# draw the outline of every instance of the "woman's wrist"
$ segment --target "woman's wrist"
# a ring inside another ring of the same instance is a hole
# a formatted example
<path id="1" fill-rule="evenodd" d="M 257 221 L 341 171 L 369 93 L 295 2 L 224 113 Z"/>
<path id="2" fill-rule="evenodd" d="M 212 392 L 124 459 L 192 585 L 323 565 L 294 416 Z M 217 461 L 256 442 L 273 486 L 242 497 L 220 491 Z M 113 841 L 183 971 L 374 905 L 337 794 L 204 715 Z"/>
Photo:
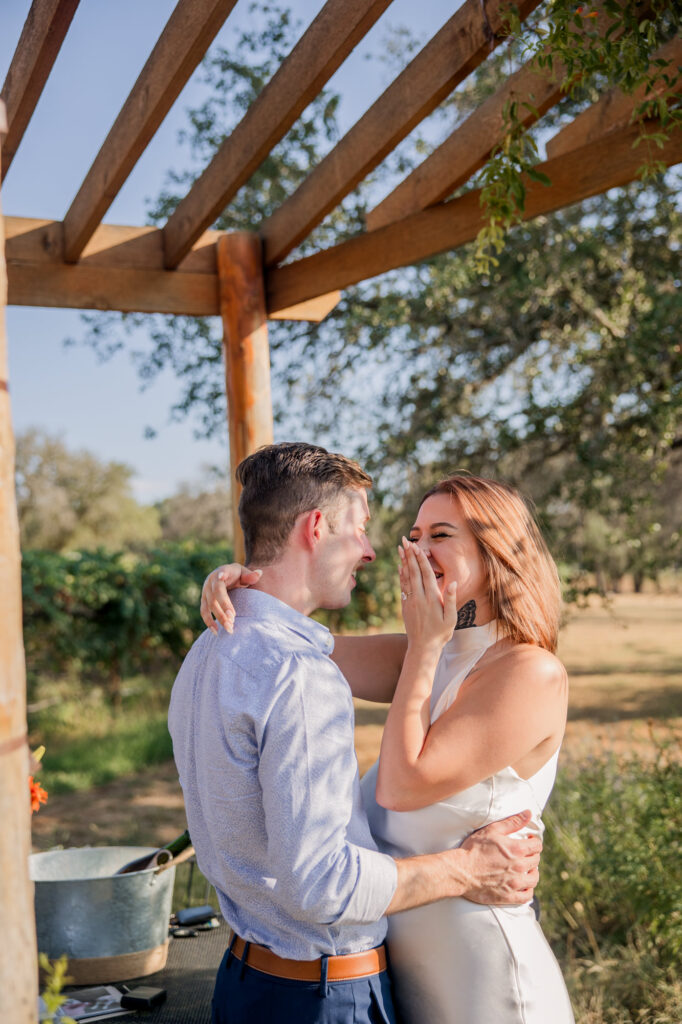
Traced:
<path id="1" fill-rule="evenodd" d="M 438 661 L 442 652 L 443 648 L 450 638 L 449 636 L 444 636 L 439 638 L 433 637 L 411 637 L 408 633 L 407 638 L 407 646 L 406 657 L 409 655 L 416 657 Z"/>

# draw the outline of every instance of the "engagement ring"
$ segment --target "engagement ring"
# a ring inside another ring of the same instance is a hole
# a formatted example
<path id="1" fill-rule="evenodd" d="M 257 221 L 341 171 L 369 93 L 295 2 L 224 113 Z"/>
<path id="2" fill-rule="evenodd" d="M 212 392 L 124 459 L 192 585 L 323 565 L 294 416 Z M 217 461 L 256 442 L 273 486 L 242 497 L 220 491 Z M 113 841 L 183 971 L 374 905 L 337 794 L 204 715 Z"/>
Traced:
<path id="1" fill-rule="evenodd" d="M 401 599 L 404 601 L 409 597 L 411 592 L 406 592 L 402 591 L 401 594 Z"/>

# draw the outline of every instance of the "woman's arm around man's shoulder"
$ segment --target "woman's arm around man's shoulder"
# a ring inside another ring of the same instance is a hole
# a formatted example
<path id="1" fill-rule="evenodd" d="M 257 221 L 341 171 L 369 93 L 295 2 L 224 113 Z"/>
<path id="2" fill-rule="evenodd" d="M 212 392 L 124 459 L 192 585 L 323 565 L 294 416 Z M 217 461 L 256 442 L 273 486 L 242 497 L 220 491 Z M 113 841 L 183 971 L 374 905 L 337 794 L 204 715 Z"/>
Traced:
<path id="1" fill-rule="evenodd" d="M 336 635 L 332 657 L 347 680 L 354 697 L 370 701 L 387 703 L 392 700 L 407 646 L 407 637 L 403 634 L 378 634 L 369 636 Z M 221 565 L 209 574 L 203 584 L 200 610 L 203 621 L 212 632 L 217 633 L 219 624 L 229 632 L 233 632 L 235 613 L 228 591 L 254 584 L 261 576 L 261 570 L 251 570 L 237 563 Z"/>

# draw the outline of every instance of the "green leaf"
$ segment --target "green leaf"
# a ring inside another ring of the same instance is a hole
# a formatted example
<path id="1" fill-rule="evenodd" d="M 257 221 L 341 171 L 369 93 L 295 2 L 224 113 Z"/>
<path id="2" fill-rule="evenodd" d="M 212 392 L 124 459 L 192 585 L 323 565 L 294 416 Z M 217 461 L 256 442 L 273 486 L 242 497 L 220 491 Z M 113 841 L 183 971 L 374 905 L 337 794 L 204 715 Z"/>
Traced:
<path id="1" fill-rule="evenodd" d="M 526 173 L 531 179 L 539 182 L 546 186 L 551 186 L 552 183 L 550 178 L 544 173 L 533 167 L 526 168 Z"/>

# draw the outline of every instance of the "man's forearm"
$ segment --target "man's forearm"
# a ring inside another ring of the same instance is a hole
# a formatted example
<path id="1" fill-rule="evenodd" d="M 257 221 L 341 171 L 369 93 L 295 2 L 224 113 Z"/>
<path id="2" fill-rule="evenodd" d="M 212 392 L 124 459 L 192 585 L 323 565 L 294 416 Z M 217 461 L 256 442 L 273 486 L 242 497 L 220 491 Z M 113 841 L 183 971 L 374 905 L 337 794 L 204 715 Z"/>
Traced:
<path id="1" fill-rule="evenodd" d="M 438 853 L 397 860 L 398 880 L 394 895 L 386 911 L 388 915 L 446 898 L 451 898 L 465 895 L 471 887 L 471 875 L 468 869 L 468 854 L 466 850 L 458 849 L 444 853 Z"/>
<path id="2" fill-rule="evenodd" d="M 531 817 L 530 811 L 524 811 L 478 830 L 466 839 L 462 847 L 438 853 L 397 860 L 398 883 L 386 913 L 391 914 L 445 898 L 462 897 L 481 904 L 502 904 L 515 905 L 527 902 L 531 899 L 538 880 L 538 865 L 542 844 L 538 837 L 516 838 L 514 834 L 527 825 Z"/>

